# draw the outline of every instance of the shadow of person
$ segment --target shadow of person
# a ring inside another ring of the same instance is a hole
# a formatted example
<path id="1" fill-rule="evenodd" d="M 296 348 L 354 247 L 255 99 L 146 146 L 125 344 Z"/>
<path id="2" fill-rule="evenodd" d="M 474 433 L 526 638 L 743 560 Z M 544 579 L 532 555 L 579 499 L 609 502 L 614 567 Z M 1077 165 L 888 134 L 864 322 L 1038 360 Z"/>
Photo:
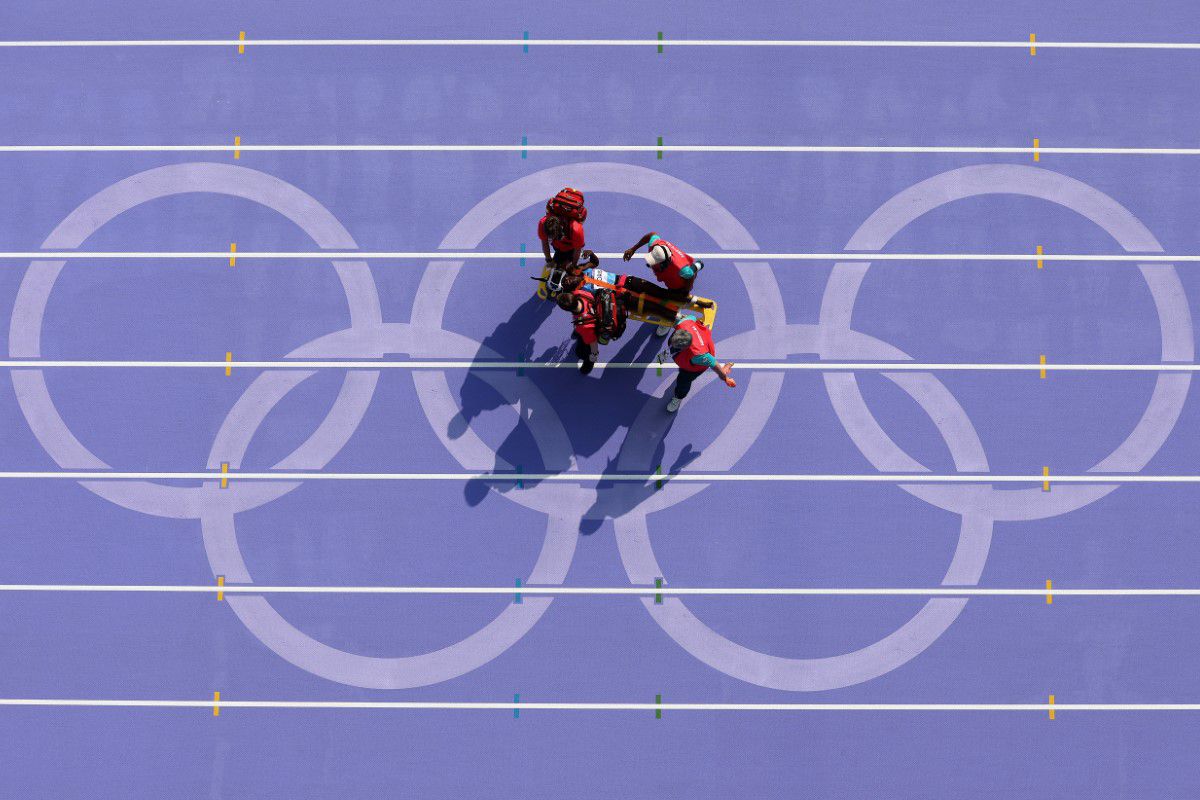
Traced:
<path id="1" fill-rule="evenodd" d="M 532 361 L 533 336 L 556 307 L 553 303 L 531 295 L 524 303 L 517 307 L 510 318 L 502 322 L 482 340 L 472 361 Z M 465 433 L 472 420 L 484 412 L 494 410 L 506 404 L 503 398 L 482 379 L 483 371 L 470 369 L 460 390 L 460 413 L 449 422 L 447 433 L 451 439 L 458 439 Z M 550 351 L 541 357 L 550 355 Z"/>
<path id="2" fill-rule="evenodd" d="M 627 431 L 645 404 L 664 402 L 639 387 L 646 369 L 605 368 L 584 377 L 573 368 L 575 361 L 570 337 L 570 317 L 560 310 L 550 322 L 561 324 L 565 342 L 538 355 L 537 361 L 553 361 L 573 365 L 563 369 L 529 369 L 518 379 L 514 372 L 470 369 L 460 391 L 462 412 L 449 423 L 448 435 L 458 439 L 481 413 L 507 406 L 518 406 L 523 417 L 496 449 L 492 471 L 554 474 L 572 469 L 576 458 L 596 455 L 622 431 Z M 556 306 L 534 298 L 518 307 L 511 318 L 498 326 L 481 344 L 477 358 L 481 360 L 532 358 L 532 337 Z M 517 403 L 513 399 L 535 400 L 527 387 L 513 389 L 514 381 L 530 381 L 562 423 L 569 441 L 570 456 L 555 463 L 546 463 L 553 455 L 543 453 L 531 427 L 538 425 L 537 416 L 524 401 Z M 651 361 L 662 344 L 649 325 L 633 323 L 621 340 L 601 349 L 600 360 L 611 363 L 642 363 Z M 480 480 L 467 481 L 463 496 L 469 505 L 476 506 L 493 490 L 504 493 L 537 484 L 534 478 L 521 483 Z M 661 413 L 667 429 L 672 415 Z"/>
<path id="3" fill-rule="evenodd" d="M 639 430 L 637 438 L 627 435 L 620 452 L 608 462 L 603 474 L 653 474 L 661 466 L 666 447 L 666 437 L 677 416 L 663 412 L 662 418 L 654 418 L 648 431 Z M 591 535 L 601 527 L 606 519 L 615 519 L 633 510 L 657 491 L 660 485 L 657 479 L 644 482 L 601 480 L 597 485 L 596 501 L 581 517 L 579 530 L 582 535 Z M 670 467 L 666 469 L 664 477 L 676 475 L 703 453 L 689 443 L 681 451 Z M 646 457 L 646 440 L 654 442 L 654 448 L 650 458 Z"/>

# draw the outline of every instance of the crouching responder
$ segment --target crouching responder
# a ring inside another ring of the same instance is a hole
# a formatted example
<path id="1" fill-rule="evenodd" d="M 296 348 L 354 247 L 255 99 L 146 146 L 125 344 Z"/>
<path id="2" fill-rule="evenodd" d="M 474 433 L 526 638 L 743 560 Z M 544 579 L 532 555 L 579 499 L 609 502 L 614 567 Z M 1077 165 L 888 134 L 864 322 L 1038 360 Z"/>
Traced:
<path id="1" fill-rule="evenodd" d="M 667 406 L 668 413 L 675 413 L 690 390 L 692 383 L 711 368 L 728 387 L 735 388 L 737 383 L 728 375 L 734 364 L 730 362 L 722 365 L 717 361 L 711 332 L 703 323 L 688 314 L 682 317 L 672 330 L 668 345 L 674 360 L 679 368 L 679 372 L 672 397 Z"/>
<path id="2" fill-rule="evenodd" d="M 624 333 L 627 322 L 626 310 L 616 291 L 605 288 L 592 288 L 579 283 L 573 290 L 560 292 L 554 299 L 558 306 L 572 314 L 574 330 L 572 336 L 575 340 L 575 354 L 580 363 L 580 374 L 587 375 L 592 371 L 598 359 L 598 347 L 618 338 Z"/>
<path id="3" fill-rule="evenodd" d="M 644 258 L 658 280 L 667 288 L 667 298 L 685 305 L 690 301 L 694 284 L 697 276 L 704 266 L 703 262 L 694 258 L 675 245 L 667 241 L 654 232 L 648 232 L 638 242 L 623 253 L 624 260 L 628 262 L 640 248 L 648 245 L 649 249 Z M 664 327 L 659 329 L 659 335 L 666 335 L 670 329 Z"/>

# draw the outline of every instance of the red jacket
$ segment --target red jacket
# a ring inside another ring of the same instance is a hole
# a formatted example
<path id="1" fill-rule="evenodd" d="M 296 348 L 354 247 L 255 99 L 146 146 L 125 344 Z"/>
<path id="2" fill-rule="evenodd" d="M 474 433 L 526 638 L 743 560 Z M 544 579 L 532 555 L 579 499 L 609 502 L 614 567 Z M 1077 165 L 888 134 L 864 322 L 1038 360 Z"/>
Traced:
<path id="1" fill-rule="evenodd" d="M 591 345 L 598 342 L 597 331 L 597 311 L 594 296 L 590 290 L 580 287 L 572 292 L 572 296 L 578 298 L 582 301 L 583 307 L 581 312 L 573 316 L 574 331 L 585 344 Z"/>
<path id="2" fill-rule="evenodd" d="M 690 293 L 695 278 L 685 279 L 681 274 L 681 270 L 685 267 L 691 266 L 695 263 L 695 259 L 674 245 L 665 240 L 660 238 L 652 246 L 664 246 L 670 255 L 667 260 L 657 265 L 652 266 L 656 276 L 667 288 L 675 290 L 685 290 Z"/>
<path id="3" fill-rule="evenodd" d="M 693 364 L 691 359 L 704 354 L 711 354 L 715 359 L 715 348 L 710 330 L 700 322 L 690 318 L 683 320 L 677 324 L 676 329 L 689 332 L 692 336 L 692 343 L 688 348 L 673 355 L 674 360 L 681 370 L 692 372 L 705 372 L 709 367 Z"/>
<path id="4" fill-rule="evenodd" d="M 568 252 L 582 249 L 585 244 L 584 228 L 581 223 L 571 220 L 562 220 L 567 228 L 563 239 L 548 240 L 556 252 Z M 539 221 L 537 228 L 538 239 L 546 242 L 549 238 L 545 230 L 547 216 L 543 216 Z"/>

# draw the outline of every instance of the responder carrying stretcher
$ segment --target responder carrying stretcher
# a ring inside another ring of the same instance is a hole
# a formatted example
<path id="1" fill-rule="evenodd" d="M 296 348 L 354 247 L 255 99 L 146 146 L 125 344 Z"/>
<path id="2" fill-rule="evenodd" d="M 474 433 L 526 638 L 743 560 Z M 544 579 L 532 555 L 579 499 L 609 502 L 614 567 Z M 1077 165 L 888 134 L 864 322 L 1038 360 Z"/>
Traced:
<path id="1" fill-rule="evenodd" d="M 644 235 L 638 242 L 623 253 L 624 260 L 629 261 L 640 247 L 649 245 L 649 249 L 644 258 L 645 262 L 653 271 L 656 277 L 667 289 L 666 298 L 685 305 L 690 301 L 694 284 L 697 276 L 704 266 L 703 262 L 695 259 L 679 248 L 652 231 Z M 660 327 L 657 332 L 661 337 L 670 332 L 668 328 Z"/>
<path id="2" fill-rule="evenodd" d="M 575 340 L 575 355 L 580 361 L 580 371 L 584 376 L 591 372 L 598 358 L 598 346 L 619 338 L 625 332 L 627 316 L 617 291 L 609 288 L 593 288 L 580 282 L 572 289 L 559 292 L 554 300 L 559 307 L 571 313 L 574 329 L 572 336 Z"/>

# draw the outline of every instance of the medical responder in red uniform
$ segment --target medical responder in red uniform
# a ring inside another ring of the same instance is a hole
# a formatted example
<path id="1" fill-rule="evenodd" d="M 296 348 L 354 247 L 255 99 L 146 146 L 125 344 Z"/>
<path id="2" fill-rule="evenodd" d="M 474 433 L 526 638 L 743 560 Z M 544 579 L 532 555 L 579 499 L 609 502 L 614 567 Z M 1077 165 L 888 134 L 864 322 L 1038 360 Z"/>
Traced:
<path id="1" fill-rule="evenodd" d="M 703 269 L 703 262 L 693 258 L 681 249 L 664 239 L 654 232 L 649 232 L 633 246 L 623 253 L 624 261 L 629 261 L 640 247 L 650 245 L 644 260 L 653 271 L 656 277 L 668 290 L 668 298 L 686 304 L 691 296 L 694 283 L 699 271 Z M 659 335 L 666 335 L 670 330 L 662 326 L 658 331 Z"/>
<path id="2" fill-rule="evenodd" d="M 596 301 L 592 291 L 581 284 L 571 292 L 561 292 L 555 299 L 559 307 L 573 314 L 574 331 L 572 336 L 575 340 L 575 356 L 581 361 L 580 370 L 581 374 L 586 375 L 592 371 L 598 358 L 598 325 Z"/>
<path id="3" fill-rule="evenodd" d="M 585 245 L 584 229 L 581 223 L 547 215 L 539 220 L 537 234 L 541 242 L 544 255 L 547 263 L 570 268 L 575 266 Z"/>
<path id="4" fill-rule="evenodd" d="M 673 329 L 668 343 L 670 351 L 680 371 L 674 389 L 673 396 L 667 406 L 667 412 L 675 413 L 689 392 L 693 382 L 711 368 L 725 384 L 732 388 L 737 384 L 729 375 L 734 363 L 720 364 L 716 359 L 711 331 L 701 322 L 689 315 L 683 315 Z"/>
<path id="5" fill-rule="evenodd" d="M 547 213 L 538 221 L 537 232 L 546 262 L 573 270 L 578 262 L 585 243 L 583 223 L 587 216 L 583 193 L 567 186 L 547 202 Z"/>

